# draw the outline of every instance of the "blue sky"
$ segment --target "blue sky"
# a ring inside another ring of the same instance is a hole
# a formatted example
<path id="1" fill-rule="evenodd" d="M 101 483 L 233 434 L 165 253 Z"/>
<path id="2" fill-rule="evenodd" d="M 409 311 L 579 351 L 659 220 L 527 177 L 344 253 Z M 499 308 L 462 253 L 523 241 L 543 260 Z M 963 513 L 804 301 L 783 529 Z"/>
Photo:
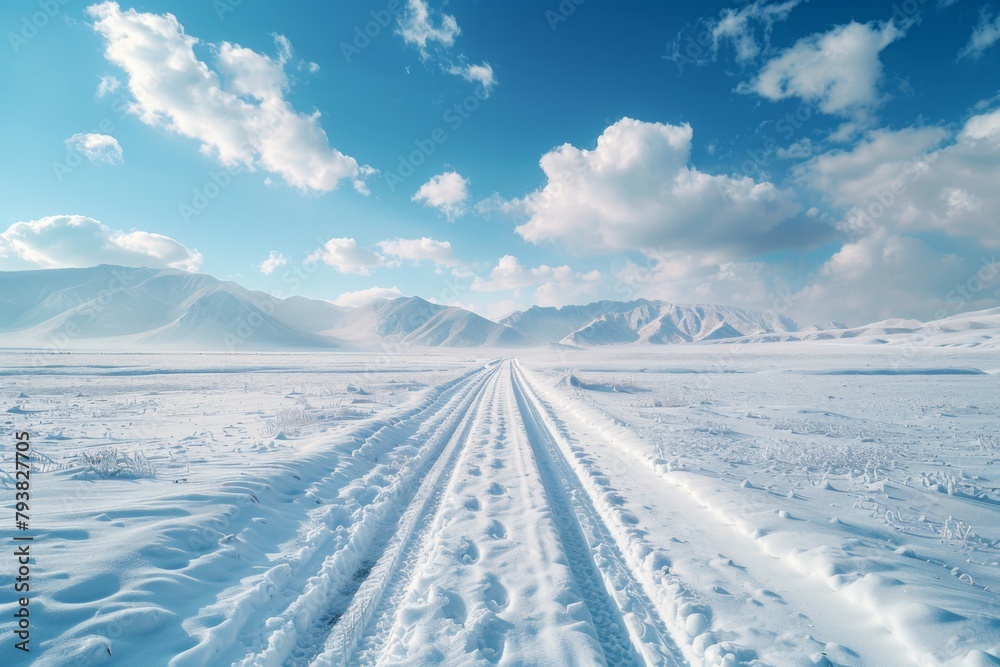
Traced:
<path id="1" fill-rule="evenodd" d="M 641 297 L 773 309 L 803 321 L 860 323 L 893 316 L 927 319 L 1000 304 L 1000 269 L 995 265 L 1000 204 L 1000 8 L 962 0 L 890 2 L 728 2 L 700 3 L 389 0 L 320 3 L 237 0 L 114 3 L 39 0 L 2 3 L 0 73 L 8 94 L 1 111 L 0 257 L 6 270 L 115 263 L 195 269 L 282 296 L 296 294 L 354 305 L 374 296 L 413 294 L 497 316 L 517 308 Z"/>

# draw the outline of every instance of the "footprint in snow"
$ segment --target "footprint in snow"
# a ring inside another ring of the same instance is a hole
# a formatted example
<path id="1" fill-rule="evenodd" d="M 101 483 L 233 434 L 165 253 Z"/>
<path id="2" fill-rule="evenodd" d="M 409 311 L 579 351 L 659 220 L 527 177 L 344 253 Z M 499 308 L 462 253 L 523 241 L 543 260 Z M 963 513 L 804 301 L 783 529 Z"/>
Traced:
<path id="1" fill-rule="evenodd" d="M 507 590 L 502 584 L 497 577 L 491 574 L 487 576 L 485 583 L 484 596 L 486 607 L 494 613 L 498 613 L 508 605 L 509 597 Z"/>
<path id="2" fill-rule="evenodd" d="M 491 663 L 496 664 L 502 659 L 506 643 L 506 634 L 511 625 L 491 612 L 487 612 L 479 618 L 469 633 L 466 643 L 466 650 L 470 653 L 478 653 L 482 658 Z"/>
<path id="3" fill-rule="evenodd" d="M 619 516 L 621 522 L 627 525 L 639 525 L 639 520 L 634 514 L 627 512 L 621 512 Z"/>
<path id="4" fill-rule="evenodd" d="M 461 596 L 454 592 L 443 589 L 437 589 L 435 592 L 440 601 L 442 614 L 447 618 L 459 625 L 464 625 L 467 618 L 467 608 L 465 603 Z"/>
<path id="5" fill-rule="evenodd" d="M 478 548 L 474 542 L 467 538 L 463 538 L 461 547 L 457 554 L 458 559 L 465 564 L 473 564 L 479 560 L 479 552 Z"/>
<path id="6" fill-rule="evenodd" d="M 505 539 L 507 536 L 507 532 L 503 524 L 496 520 L 492 520 L 486 530 L 487 537 L 488 536 L 495 539 Z"/>

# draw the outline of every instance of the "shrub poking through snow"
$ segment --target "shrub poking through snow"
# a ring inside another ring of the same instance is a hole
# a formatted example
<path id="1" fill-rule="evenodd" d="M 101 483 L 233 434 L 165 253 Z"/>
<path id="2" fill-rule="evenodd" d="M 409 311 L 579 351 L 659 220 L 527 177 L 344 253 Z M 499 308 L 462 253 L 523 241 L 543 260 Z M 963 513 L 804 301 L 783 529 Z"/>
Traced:
<path id="1" fill-rule="evenodd" d="M 31 450 L 30 457 L 33 471 L 42 472 L 52 472 L 61 468 L 60 464 L 50 457 L 36 450 Z"/>
<path id="2" fill-rule="evenodd" d="M 137 450 L 130 453 L 125 453 L 113 447 L 109 447 L 91 451 L 78 453 L 75 459 L 75 464 L 83 469 L 73 476 L 90 479 L 138 479 L 155 477 L 155 469 L 142 452 Z"/>
<path id="3" fill-rule="evenodd" d="M 261 437 L 272 438 L 281 433 L 295 430 L 301 427 L 315 423 L 317 421 L 316 416 L 300 408 L 296 409 L 290 408 L 278 410 L 274 419 L 269 419 L 265 421 L 264 426 L 258 429 L 258 433 Z"/>

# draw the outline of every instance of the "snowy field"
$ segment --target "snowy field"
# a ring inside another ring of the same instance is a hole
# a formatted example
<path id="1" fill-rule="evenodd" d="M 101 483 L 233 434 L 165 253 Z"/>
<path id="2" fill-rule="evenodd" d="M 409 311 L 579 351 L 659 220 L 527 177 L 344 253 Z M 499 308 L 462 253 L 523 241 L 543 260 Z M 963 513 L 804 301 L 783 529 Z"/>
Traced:
<path id="1" fill-rule="evenodd" d="M 0 664 L 75 665 L 472 665 L 1000 665 L 1000 351 L 797 342 L 788 344 L 694 345 L 586 351 L 428 351 L 400 354 L 1 354 L 0 394 L 7 436 L 0 465 L 0 497 L 7 508 L 15 505 L 15 430 L 31 435 L 31 661 L 13 651 L 13 515 L 4 521 Z"/>

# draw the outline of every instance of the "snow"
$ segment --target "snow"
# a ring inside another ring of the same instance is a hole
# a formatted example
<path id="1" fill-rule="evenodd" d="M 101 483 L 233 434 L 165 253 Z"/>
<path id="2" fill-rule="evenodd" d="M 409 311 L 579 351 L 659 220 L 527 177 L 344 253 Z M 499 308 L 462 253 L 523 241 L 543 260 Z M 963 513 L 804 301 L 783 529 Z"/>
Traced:
<path id="1" fill-rule="evenodd" d="M 1000 474 L 997 470 L 1000 361 L 996 348 L 973 344 L 997 312 L 941 320 L 954 329 L 902 343 L 870 344 L 861 336 L 842 340 L 603 347 L 287 353 L 58 353 L 9 351 L 0 354 L 0 411 L 8 431 L 30 430 L 32 447 L 32 664 L 311 665 L 363 664 L 984 665 L 1000 663 Z M 0 463 L 0 503 L 14 503 L 12 447 Z M 0 596 L 0 633 L 12 637 L 14 601 Z M 13 591 L 12 549 L 0 558 L 0 590 Z M 389 308 L 426 312 L 421 304 L 388 301 L 370 314 Z M 326 323 L 344 327 L 352 311 L 330 310 Z M 435 307 L 406 336 L 445 313 Z M 29 664 L 4 646 L 4 664 Z M 456 331 L 438 321 L 443 341 Z M 380 325 L 368 315 L 357 330 Z"/>

